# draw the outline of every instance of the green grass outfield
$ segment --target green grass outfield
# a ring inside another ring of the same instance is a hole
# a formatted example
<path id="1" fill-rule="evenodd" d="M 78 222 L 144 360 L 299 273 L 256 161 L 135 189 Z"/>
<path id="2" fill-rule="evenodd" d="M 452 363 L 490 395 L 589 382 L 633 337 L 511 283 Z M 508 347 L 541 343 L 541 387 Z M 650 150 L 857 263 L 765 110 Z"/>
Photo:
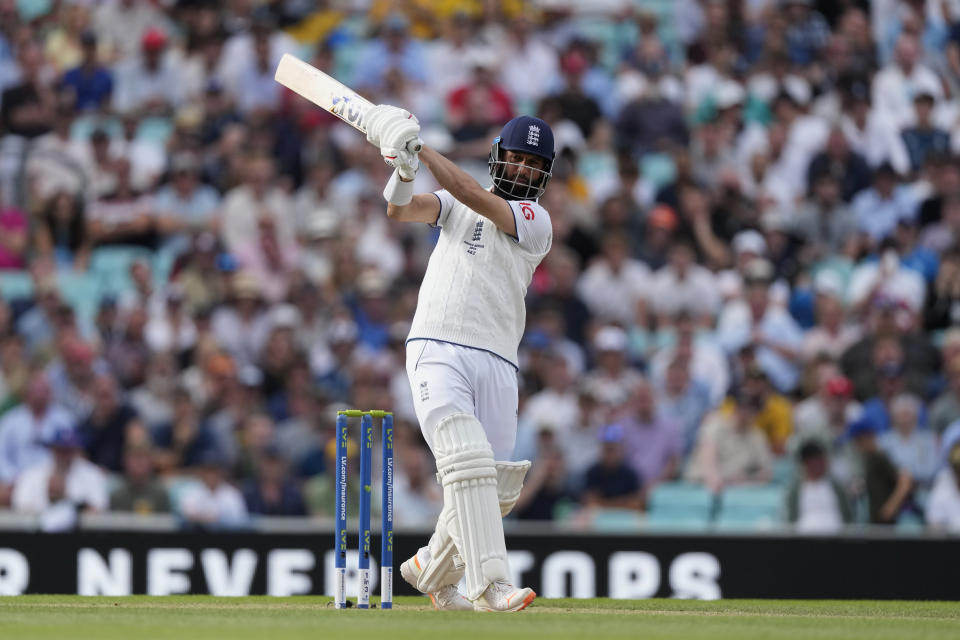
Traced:
<path id="1" fill-rule="evenodd" d="M 266 597 L 218 598 L 203 596 L 146 597 L 20 596 L 0 598 L 0 638 L 12 640 L 56 639 L 83 640 L 145 640 L 157 638 L 182 640 L 237 639 L 289 640 L 297 639 L 396 640 L 435 638 L 499 640 L 509 638 L 531 640 L 623 638 L 655 639 L 664 638 L 719 640 L 821 638 L 882 640 L 960 638 L 960 604 L 940 602 L 727 600 L 712 602 L 677 600 L 538 600 L 524 612 L 508 614 L 434 612 L 425 598 L 398 598 L 393 611 L 334 610 L 328 597 L 271 598 Z"/>

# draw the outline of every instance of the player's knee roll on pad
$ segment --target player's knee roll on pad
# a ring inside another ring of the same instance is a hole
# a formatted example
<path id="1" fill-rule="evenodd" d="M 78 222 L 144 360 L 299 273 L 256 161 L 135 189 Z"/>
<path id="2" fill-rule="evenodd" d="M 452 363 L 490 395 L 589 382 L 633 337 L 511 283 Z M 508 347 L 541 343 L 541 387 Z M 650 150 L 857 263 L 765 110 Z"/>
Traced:
<path id="1" fill-rule="evenodd" d="M 492 450 L 482 426 L 475 416 L 464 413 L 455 413 L 444 418 L 437 424 L 434 435 L 434 449 L 438 472 L 444 491 L 444 514 L 447 530 L 459 552 L 464 564 L 467 598 L 477 599 L 493 581 L 508 578 L 506 550 L 497 492 L 497 474 Z"/>
<path id="2" fill-rule="evenodd" d="M 445 508 L 438 521 L 435 531 L 428 544 L 431 560 L 418 576 L 417 589 L 424 593 L 433 593 L 450 584 L 457 584 L 464 575 L 464 563 L 458 556 L 456 547 L 447 530 L 447 523 L 451 513 Z M 499 508 L 502 518 L 509 514 L 519 498 L 525 476 L 531 465 L 530 461 L 525 460 L 516 462 L 506 461 L 494 461 L 497 478 L 497 492 Z"/>

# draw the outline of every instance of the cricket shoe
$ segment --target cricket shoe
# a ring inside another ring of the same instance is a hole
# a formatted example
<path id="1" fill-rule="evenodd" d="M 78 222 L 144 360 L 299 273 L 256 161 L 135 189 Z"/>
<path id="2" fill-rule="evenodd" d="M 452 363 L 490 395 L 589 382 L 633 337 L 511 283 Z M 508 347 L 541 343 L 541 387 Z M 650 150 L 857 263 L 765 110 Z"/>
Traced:
<path id="1" fill-rule="evenodd" d="M 473 601 L 473 608 L 478 611 L 493 611 L 497 612 L 520 611 L 532 603 L 536 597 L 536 593 L 530 588 L 519 589 L 505 580 L 499 579 L 490 584 L 480 597 Z"/>
<path id="2" fill-rule="evenodd" d="M 436 610 L 474 610 L 473 604 L 459 592 L 457 585 L 447 585 L 436 592 L 427 594 L 430 598 Z M 418 578 L 422 570 L 417 554 L 401 564 L 400 571 L 401 575 L 405 581 L 419 591 L 418 584 Z"/>

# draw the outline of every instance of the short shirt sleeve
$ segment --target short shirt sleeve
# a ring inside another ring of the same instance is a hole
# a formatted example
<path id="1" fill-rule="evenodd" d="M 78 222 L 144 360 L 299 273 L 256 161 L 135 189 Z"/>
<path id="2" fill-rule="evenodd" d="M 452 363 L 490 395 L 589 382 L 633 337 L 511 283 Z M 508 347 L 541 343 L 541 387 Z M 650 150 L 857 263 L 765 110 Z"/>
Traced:
<path id="1" fill-rule="evenodd" d="M 533 255 L 542 256 L 549 252 L 552 241 L 552 226 L 548 212 L 537 203 L 529 201 L 507 201 L 513 212 L 517 230 L 517 241 L 520 247 Z"/>
<path id="2" fill-rule="evenodd" d="M 440 211 L 437 219 L 433 226 L 443 228 L 447 221 L 456 201 L 452 195 L 447 191 L 442 189 L 434 192 L 440 202 Z"/>

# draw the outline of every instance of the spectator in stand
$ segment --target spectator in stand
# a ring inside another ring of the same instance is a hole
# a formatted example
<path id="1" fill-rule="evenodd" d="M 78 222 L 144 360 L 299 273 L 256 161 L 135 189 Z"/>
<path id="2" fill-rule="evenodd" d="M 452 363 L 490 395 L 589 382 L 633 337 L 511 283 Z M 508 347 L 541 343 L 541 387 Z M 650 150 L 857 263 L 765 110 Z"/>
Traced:
<path id="1" fill-rule="evenodd" d="M 236 529 L 246 527 L 249 523 L 249 517 L 242 493 L 227 481 L 226 461 L 221 453 L 215 450 L 207 450 L 201 456 L 198 468 L 198 478 L 184 488 L 179 501 L 179 514 L 188 526 L 204 529 Z"/>
<path id="2" fill-rule="evenodd" d="M 602 252 L 583 273 L 578 283 L 578 292 L 590 311 L 598 320 L 617 323 L 627 327 L 645 315 L 652 278 L 648 267 L 638 260 L 630 258 L 629 240 L 620 232 L 613 230 L 608 230 L 602 241 Z"/>
<path id="3" fill-rule="evenodd" d="M 631 396 L 625 408 L 626 417 L 617 423 L 623 431 L 623 441 L 627 462 L 642 480 L 646 491 L 663 481 L 669 481 L 678 475 L 683 447 L 683 435 L 680 424 L 664 416 L 657 404 L 655 393 L 649 381 L 641 379 L 634 388 Z"/>
<path id="4" fill-rule="evenodd" d="M 618 406 L 626 402 L 635 387 L 642 379 L 640 374 L 630 367 L 627 354 L 628 342 L 625 332 L 617 326 L 604 326 L 596 332 L 593 342 L 596 354 L 596 369 L 585 376 L 584 387 L 601 402 L 611 406 Z"/>
<path id="5" fill-rule="evenodd" d="M 246 159 L 244 165 L 244 182 L 227 192 L 223 201 L 220 225 L 220 234 L 226 249 L 231 252 L 235 252 L 257 235 L 257 220 L 266 216 L 272 216 L 275 222 L 280 246 L 288 246 L 295 237 L 295 219 L 286 213 L 293 211 L 289 198 L 275 183 L 275 162 L 269 156 L 258 154 Z"/>
<path id="6" fill-rule="evenodd" d="M 806 441 L 799 449 L 800 475 L 794 479 L 787 489 L 786 496 L 787 521 L 794 524 L 798 531 L 808 533 L 833 533 L 842 529 L 844 525 L 853 521 L 853 512 L 844 490 L 830 475 L 830 460 L 826 449 L 817 439 Z"/>
<path id="7" fill-rule="evenodd" d="M 938 466 L 938 451 L 936 435 L 928 429 L 919 427 L 922 405 L 919 398 L 911 394 L 903 393 L 894 397 L 890 405 L 891 429 L 878 436 L 878 445 L 896 466 L 910 473 L 915 487 L 925 489 L 931 485 Z"/>
<path id="8" fill-rule="evenodd" d="M 871 180 L 871 171 L 864 158 L 857 153 L 851 150 L 849 144 L 840 127 L 834 127 L 830 132 L 825 149 L 813 157 L 807 172 L 807 182 L 809 190 L 813 193 L 818 180 L 825 175 L 830 175 L 835 179 L 840 187 L 841 198 L 845 202 L 850 202 L 856 194 L 870 186 Z"/>
<path id="9" fill-rule="evenodd" d="M 876 109 L 900 126 L 910 122 L 914 115 L 911 99 L 921 87 L 933 97 L 935 102 L 943 99 L 943 88 L 935 72 L 921 62 L 923 52 L 921 44 L 915 34 L 902 33 L 897 40 L 892 62 L 878 71 L 873 80 L 872 89 L 873 103 Z"/>
<path id="10" fill-rule="evenodd" d="M 689 365 L 685 357 L 677 356 L 668 365 L 664 379 L 658 390 L 657 405 L 664 418 L 675 422 L 681 426 L 682 440 L 682 456 L 687 456 L 692 450 L 704 417 L 711 407 L 709 390 L 704 384 L 691 378 Z"/>
<path id="11" fill-rule="evenodd" d="M 170 497 L 162 482 L 154 475 L 153 452 L 149 440 L 136 441 L 132 440 L 125 445 L 123 460 L 123 476 L 119 485 L 110 494 L 109 505 L 110 511 L 129 512 L 141 515 L 170 513 L 171 509 Z"/>
<path id="12" fill-rule="evenodd" d="M 805 335 L 802 350 L 802 357 L 808 363 L 819 357 L 826 356 L 832 359 L 839 359 L 846 350 L 859 340 L 861 336 L 860 326 L 847 321 L 843 304 L 842 283 L 839 276 L 830 271 L 823 271 L 816 275 L 814 283 L 816 323 Z"/>
<path id="13" fill-rule="evenodd" d="M 954 444 L 947 454 L 947 465 L 938 472 L 935 481 L 933 488 L 928 498 L 925 518 L 930 529 L 936 531 L 960 532 L 960 444 Z"/>
<path id="14" fill-rule="evenodd" d="M 153 459 L 157 470 L 162 474 L 173 474 L 200 466 L 206 453 L 212 450 L 220 450 L 210 430 L 200 417 L 189 392 L 184 389 L 177 389 L 173 395 L 172 419 L 169 423 L 159 425 L 152 430 L 152 438 L 154 446 Z"/>
<path id="15" fill-rule="evenodd" d="M 771 451 L 776 455 L 782 455 L 786 449 L 786 444 L 793 431 L 792 405 L 788 399 L 771 388 L 769 378 L 763 370 L 755 364 L 749 364 L 745 370 L 740 388 L 740 394 L 758 404 L 761 408 L 754 420 L 755 426 L 761 430 L 767 438 Z M 729 396 L 721 407 L 721 411 L 733 414 L 738 401 Z"/>
<path id="16" fill-rule="evenodd" d="M 184 97 L 180 59 L 167 51 L 168 35 L 162 27 L 152 26 L 143 33 L 141 40 L 141 55 L 136 58 L 125 59 L 118 66 L 112 102 L 113 110 L 119 113 L 145 113 L 158 116 L 166 116 L 181 105 Z"/>
<path id="17" fill-rule="evenodd" d="M 426 84 L 428 67 L 424 45 L 418 40 L 411 37 L 409 32 L 410 26 L 409 20 L 402 13 L 394 12 L 388 15 L 379 27 L 379 37 L 369 41 L 360 53 L 355 68 L 354 78 L 349 85 L 360 91 L 364 89 L 375 91 L 384 86 L 384 76 L 390 69 L 398 68 L 411 80 L 418 84 Z"/>
<path id="18" fill-rule="evenodd" d="M 857 226 L 856 219 L 848 205 L 841 199 L 841 184 L 837 177 L 826 171 L 811 177 L 811 191 L 810 198 L 798 206 L 791 228 L 805 243 L 803 252 L 810 260 L 837 254 L 851 255 L 857 253 L 853 250 L 857 247 Z"/>
<path id="19" fill-rule="evenodd" d="M 915 123 L 911 126 L 903 128 L 901 134 L 910 159 L 911 168 L 915 174 L 920 172 L 925 166 L 927 160 L 931 155 L 949 153 L 951 148 L 950 134 L 946 131 L 935 126 L 932 120 L 935 97 L 935 88 L 922 86 L 915 91 L 913 98 L 915 117 Z"/>
<path id="20" fill-rule="evenodd" d="M 692 246 L 680 240 L 670 247 L 668 263 L 653 275 L 649 297 L 653 311 L 660 317 L 676 315 L 681 309 L 692 313 L 696 321 L 715 317 L 720 307 L 720 299 L 714 274 L 695 262 L 695 254 Z"/>
<path id="21" fill-rule="evenodd" d="M 16 512 L 39 515 L 41 529 L 45 531 L 66 531 L 76 527 L 78 514 L 82 512 L 107 510 L 108 504 L 108 494 L 106 477 L 100 469 L 82 457 L 83 443 L 78 433 L 72 428 L 56 430 L 42 441 L 50 452 L 48 458 L 36 462 L 24 469 L 17 479 L 12 496 L 12 508 Z"/>
<path id="22" fill-rule="evenodd" d="M 892 234 L 898 222 L 902 221 L 913 223 L 916 217 L 918 205 L 909 187 L 898 183 L 898 177 L 892 166 L 886 163 L 875 169 L 872 186 L 859 192 L 852 202 L 851 207 L 856 219 L 858 230 L 865 235 L 871 247 L 878 247 L 883 240 Z"/>
<path id="23" fill-rule="evenodd" d="M 26 263 L 29 236 L 28 231 L 28 221 L 23 211 L 15 206 L 4 206 L 2 197 L 0 193 L 0 271 L 7 270 L 21 270 L 26 267 Z"/>
<path id="24" fill-rule="evenodd" d="M 52 402 L 52 392 L 48 377 L 41 371 L 33 371 L 28 379 L 23 403 L 5 413 L 0 421 L 0 507 L 9 506 L 14 483 L 19 475 L 28 467 L 48 459 L 48 451 L 42 443 L 52 438 L 55 433 L 73 428 L 75 422 L 67 411 Z"/>
<path id="25" fill-rule="evenodd" d="M 256 477 L 249 480 L 244 484 L 243 493 L 248 513 L 252 515 L 281 516 L 306 516 L 307 512 L 299 487 L 290 479 L 287 461 L 278 448 L 271 446 L 264 450 L 259 460 Z"/>
<path id="26" fill-rule="evenodd" d="M 539 452 L 527 477 L 520 496 L 514 509 L 517 519 L 524 520 L 558 520 L 568 513 L 577 500 L 576 494 L 570 489 L 564 454 L 558 447 L 543 447 Z"/>
<path id="27" fill-rule="evenodd" d="M 216 190 L 200 181 L 200 164 L 196 157 L 188 153 L 181 153 L 171 158 L 170 167 L 172 176 L 170 183 L 160 188 L 157 192 L 153 205 L 158 231 L 163 237 L 163 247 L 181 253 L 189 252 L 191 236 L 206 231 L 213 231 L 220 202 L 220 197 Z"/>
<path id="28" fill-rule="evenodd" d="M 732 413 L 718 410 L 708 415 L 704 422 L 695 448 L 689 460 L 685 475 L 687 481 L 703 484 L 714 493 L 719 493 L 726 487 L 735 485 L 765 483 L 771 479 L 773 457 L 766 436 L 757 426 L 756 421 L 762 407 L 762 398 L 743 395 L 738 396 Z"/>
<path id="29" fill-rule="evenodd" d="M 938 438 L 952 422 L 960 418 L 960 357 L 955 356 L 947 362 L 945 368 L 947 376 L 947 387 L 934 401 L 931 406 L 929 416 L 929 426 L 932 433 Z"/>
<path id="30" fill-rule="evenodd" d="M 137 413 L 122 397 L 115 378 L 109 374 L 105 373 L 96 377 L 92 387 L 93 405 L 92 410 L 87 419 L 78 426 L 78 432 L 83 441 L 88 459 L 108 472 L 121 472 L 123 468 L 123 455 L 128 432 L 134 424 L 139 424 Z"/>
<path id="31" fill-rule="evenodd" d="M 404 505 L 403 509 L 397 509 L 394 515 L 396 527 L 429 527 L 433 525 L 440 514 L 443 504 L 442 488 L 435 481 L 435 469 L 428 451 L 417 442 L 403 450 L 403 455 L 399 456 L 395 479 L 394 502 L 398 505 Z"/>
<path id="32" fill-rule="evenodd" d="M 849 425 L 848 435 L 860 457 L 864 476 L 864 485 L 869 506 L 869 519 L 872 524 L 891 524 L 895 523 L 913 488 L 912 478 L 908 471 L 897 468 L 879 447 L 877 441 L 878 426 L 866 415 Z"/>
<path id="33" fill-rule="evenodd" d="M 86 207 L 82 199 L 65 191 L 59 191 L 44 206 L 34 230 L 33 244 L 39 253 L 47 259 L 51 259 L 59 266 L 73 269 L 80 272 L 85 270 L 89 262 L 90 246 L 85 218 Z"/>
<path id="34" fill-rule="evenodd" d="M 157 246 L 151 200 L 134 190 L 131 181 L 129 161 L 121 158 L 116 160 L 113 165 L 116 172 L 116 187 L 113 192 L 93 202 L 90 206 L 86 233 L 93 245 L 98 246 L 115 244 L 128 245 L 140 245 L 151 249 Z"/>
<path id="35" fill-rule="evenodd" d="M 771 301 L 772 266 L 767 260 L 757 259 L 748 264 L 744 272 L 745 298 L 727 305 L 721 313 L 717 325 L 718 339 L 729 355 L 735 354 L 749 345 L 756 349 L 756 360 L 777 390 L 783 393 L 791 392 L 796 388 L 799 378 L 798 362 L 803 336 L 802 331 L 786 310 Z"/>
<path id="36" fill-rule="evenodd" d="M 82 61 L 80 65 L 66 72 L 62 80 L 62 87 L 68 89 L 73 93 L 77 111 L 99 111 L 105 109 L 110 101 L 113 90 L 113 76 L 109 69 L 98 61 L 97 35 L 92 31 L 84 31 L 80 36 L 80 41 L 82 48 Z"/>
<path id="37" fill-rule="evenodd" d="M 627 460 L 624 428 L 616 423 L 604 428 L 600 436 L 602 444 L 600 458 L 591 468 L 587 470 L 582 498 L 583 505 L 588 508 L 613 508 L 635 510 L 644 509 L 643 481 Z"/>

